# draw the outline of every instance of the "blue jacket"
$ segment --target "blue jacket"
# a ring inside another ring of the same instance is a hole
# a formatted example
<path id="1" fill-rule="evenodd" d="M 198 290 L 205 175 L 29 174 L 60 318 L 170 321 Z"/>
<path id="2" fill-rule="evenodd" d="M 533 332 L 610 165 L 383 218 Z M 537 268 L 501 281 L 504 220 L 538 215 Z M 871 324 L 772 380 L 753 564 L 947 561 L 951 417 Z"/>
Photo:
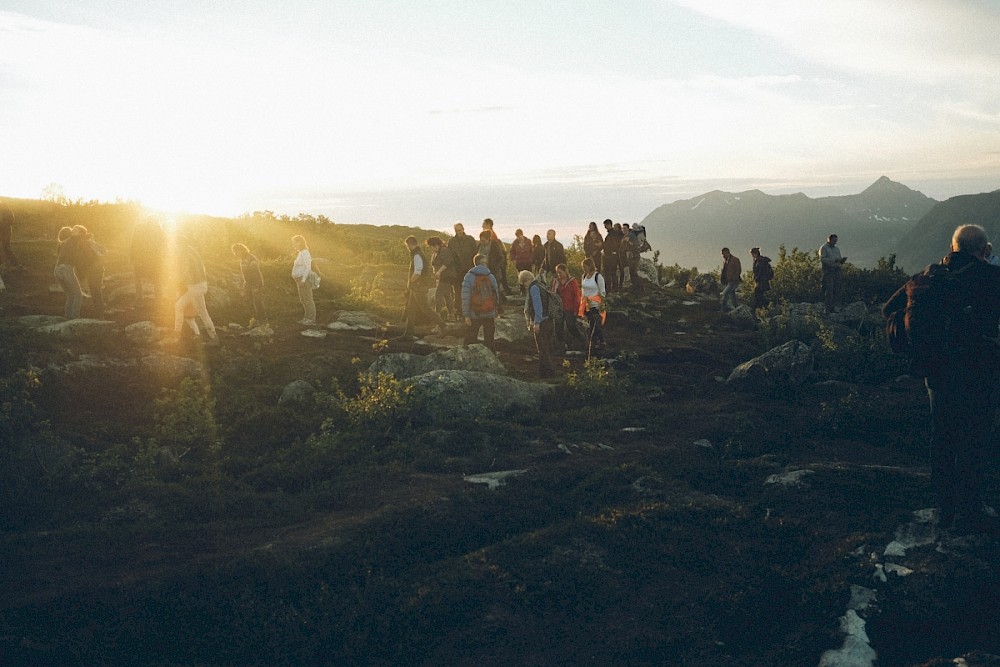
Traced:
<path id="1" fill-rule="evenodd" d="M 472 319 L 474 318 L 483 319 L 495 318 L 498 314 L 496 309 L 489 313 L 476 315 L 471 312 L 471 296 L 474 282 L 477 275 L 489 275 L 491 286 L 494 292 L 495 303 L 499 304 L 499 293 L 498 284 L 495 278 L 487 266 L 481 265 L 477 265 L 468 271 L 463 280 L 461 296 L 462 313 L 464 317 Z"/>
<path id="2" fill-rule="evenodd" d="M 542 300 L 541 290 L 545 289 L 536 282 L 531 283 L 526 297 L 524 310 L 526 319 L 531 319 L 533 324 L 539 324 L 544 320 L 550 318 L 545 312 L 545 307 Z"/>

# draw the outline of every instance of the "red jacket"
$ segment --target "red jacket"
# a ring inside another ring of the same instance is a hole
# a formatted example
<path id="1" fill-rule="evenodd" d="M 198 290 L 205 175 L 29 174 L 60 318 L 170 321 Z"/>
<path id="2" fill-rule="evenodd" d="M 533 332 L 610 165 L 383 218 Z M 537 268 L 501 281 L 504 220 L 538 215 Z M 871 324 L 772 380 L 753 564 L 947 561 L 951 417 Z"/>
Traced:
<path id="1" fill-rule="evenodd" d="M 569 311 L 576 312 L 579 306 L 581 298 L 581 292 L 579 283 L 572 275 L 565 284 L 557 284 L 556 290 L 560 297 L 562 302 L 562 307 L 564 311 Z"/>

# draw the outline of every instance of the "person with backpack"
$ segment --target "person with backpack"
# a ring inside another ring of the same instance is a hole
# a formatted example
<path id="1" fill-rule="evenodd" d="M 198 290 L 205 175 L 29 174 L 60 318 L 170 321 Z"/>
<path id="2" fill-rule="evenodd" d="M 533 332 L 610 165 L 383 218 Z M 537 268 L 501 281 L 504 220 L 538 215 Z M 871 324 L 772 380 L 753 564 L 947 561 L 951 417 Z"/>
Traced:
<path id="1" fill-rule="evenodd" d="M 765 293 L 771 289 L 770 281 L 774 278 L 774 272 L 770 258 L 762 255 L 759 247 L 754 247 L 750 249 L 750 253 L 753 260 L 752 267 L 755 284 L 752 300 L 751 307 L 755 309 L 767 306 L 769 300 Z"/>
<path id="2" fill-rule="evenodd" d="M 558 264 L 556 268 L 556 278 L 554 284 L 555 290 L 560 298 L 563 316 L 561 326 L 556 326 L 555 335 L 557 349 L 565 350 L 569 347 L 570 339 L 576 344 L 583 344 L 583 339 L 577 325 L 577 314 L 581 300 L 581 289 L 577 279 L 570 275 L 565 264 Z"/>
<path id="3" fill-rule="evenodd" d="M 986 262 L 987 234 L 979 225 L 961 225 L 953 233 L 951 252 L 938 264 L 933 264 L 909 279 L 882 307 L 892 348 L 906 350 L 915 373 L 925 377 L 931 415 L 930 454 L 931 482 L 940 504 L 940 525 L 956 533 L 985 532 L 1000 536 L 1000 518 L 986 513 L 981 497 L 990 451 L 990 435 L 1000 399 L 1000 350 L 997 339 L 1000 322 L 1000 268 Z"/>
<path id="4" fill-rule="evenodd" d="M 582 263 L 581 298 L 578 313 L 581 317 L 586 317 L 589 323 L 588 342 L 589 354 L 602 350 L 605 346 L 605 339 L 603 330 L 607 315 L 605 302 L 606 296 L 606 286 L 604 278 L 597 270 L 592 258 L 585 258 Z"/>
<path id="5" fill-rule="evenodd" d="M 539 358 L 539 377 L 545 379 L 555 377 L 555 370 L 552 353 L 552 349 L 554 334 L 554 323 L 551 302 L 548 296 L 552 295 L 538 279 L 530 271 L 521 271 L 518 277 L 518 283 L 526 288 L 526 295 L 524 307 L 524 314 L 529 330 L 533 333 Z"/>
<path id="6" fill-rule="evenodd" d="M 80 237 L 78 261 L 76 265 L 76 272 L 79 278 L 86 282 L 90 292 L 94 318 L 102 318 L 104 314 L 103 287 L 105 257 L 107 253 L 106 248 L 95 240 L 93 235 L 82 225 L 75 225 L 72 229 L 74 235 Z"/>
<path id="7" fill-rule="evenodd" d="M 495 321 L 500 311 L 500 293 L 497 281 L 487 266 L 487 257 L 477 254 L 474 259 L 474 266 L 466 274 L 463 280 L 461 292 L 461 307 L 467 328 L 464 344 L 468 346 L 477 342 L 480 330 L 482 330 L 484 345 L 495 353 Z"/>

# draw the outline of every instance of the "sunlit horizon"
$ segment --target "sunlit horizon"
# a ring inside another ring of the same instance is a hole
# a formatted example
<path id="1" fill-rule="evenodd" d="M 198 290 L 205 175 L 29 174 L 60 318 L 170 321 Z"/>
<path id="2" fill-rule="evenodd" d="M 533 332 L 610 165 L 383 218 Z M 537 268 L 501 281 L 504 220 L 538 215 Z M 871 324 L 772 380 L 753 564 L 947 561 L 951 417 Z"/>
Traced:
<path id="1" fill-rule="evenodd" d="M 919 1 L 885 8 L 840 0 L 813 3 L 693 0 L 588 3 L 587 8 L 473 2 L 446 8 L 394 1 L 321 3 L 256 1 L 223 10 L 183 1 L 166 10 L 156 3 L 111 0 L 98 7 L 70 6 L 47 0 L 17 0 L 0 13 L 0 144 L 9 158 L 0 162 L 0 196 L 37 197 L 54 182 L 70 200 L 133 200 L 155 209 L 231 217 L 256 210 L 326 215 L 335 221 L 392 224 L 411 218 L 424 226 L 494 216 L 546 224 L 604 217 L 638 219 L 657 206 L 715 189 L 819 196 L 856 193 L 884 175 L 938 200 L 1000 188 L 1000 49 L 993 35 L 1000 9 L 980 3 Z"/>

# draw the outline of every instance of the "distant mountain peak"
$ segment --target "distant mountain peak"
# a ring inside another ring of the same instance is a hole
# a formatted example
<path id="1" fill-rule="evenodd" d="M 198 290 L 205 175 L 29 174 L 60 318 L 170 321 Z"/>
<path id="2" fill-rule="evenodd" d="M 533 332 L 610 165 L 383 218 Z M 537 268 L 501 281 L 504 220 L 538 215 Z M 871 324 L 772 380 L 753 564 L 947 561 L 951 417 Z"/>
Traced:
<path id="1" fill-rule="evenodd" d="M 875 193 L 892 192 L 898 193 L 913 192 L 910 188 L 900 183 L 894 181 L 883 175 L 861 193 L 862 195 Z"/>

